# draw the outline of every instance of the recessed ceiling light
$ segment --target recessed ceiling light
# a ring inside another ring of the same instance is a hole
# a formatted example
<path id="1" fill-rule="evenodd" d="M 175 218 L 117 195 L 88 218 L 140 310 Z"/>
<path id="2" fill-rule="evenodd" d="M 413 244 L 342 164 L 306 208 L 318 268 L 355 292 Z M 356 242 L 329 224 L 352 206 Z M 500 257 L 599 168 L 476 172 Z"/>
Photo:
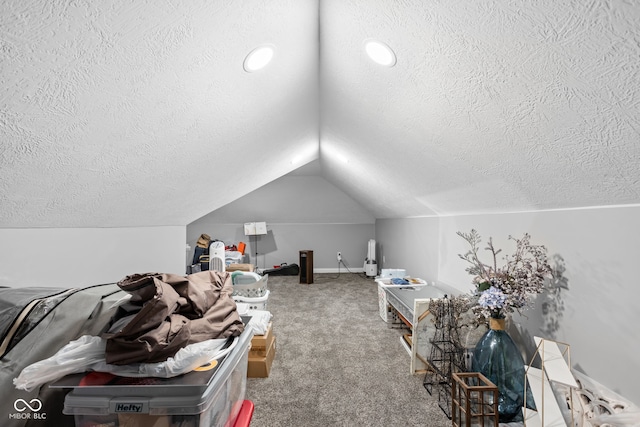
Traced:
<path id="1" fill-rule="evenodd" d="M 392 49 L 387 45 L 383 43 L 376 40 L 365 40 L 365 50 L 369 57 L 375 62 L 379 64 L 384 66 L 391 67 L 396 64 L 396 56 Z"/>
<path id="2" fill-rule="evenodd" d="M 271 45 L 264 45 L 256 48 L 249 53 L 246 57 L 243 64 L 244 70 L 247 72 L 254 72 L 259 70 L 265 67 L 272 59 L 274 55 L 275 51 L 275 47 Z"/>

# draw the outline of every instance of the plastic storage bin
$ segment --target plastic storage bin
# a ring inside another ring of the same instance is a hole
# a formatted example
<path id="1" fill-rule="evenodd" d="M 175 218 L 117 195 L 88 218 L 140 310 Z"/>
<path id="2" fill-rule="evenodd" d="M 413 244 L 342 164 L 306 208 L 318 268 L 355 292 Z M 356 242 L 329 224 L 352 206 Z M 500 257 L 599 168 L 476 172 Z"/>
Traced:
<path id="1" fill-rule="evenodd" d="M 405 269 L 382 269 L 381 271 L 380 278 L 402 278 L 406 276 L 407 274 Z"/>
<path id="2" fill-rule="evenodd" d="M 239 251 L 225 251 L 225 263 L 228 264 L 237 264 L 242 263 L 244 256 L 242 255 L 244 254 Z"/>
<path id="3" fill-rule="evenodd" d="M 264 295 L 265 296 L 252 298 L 253 297 L 235 296 L 232 297 L 236 302 L 248 304 L 249 305 L 248 309 L 261 310 L 267 310 L 267 303 L 270 292 L 268 289 Z"/>
<path id="4" fill-rule="evenodd" d="M 268 289 L 268 275 L 261 276 L 253 272 L 233 271 L 232 276 L 233 292 L 232 296 L 237 296 L 249 298 L 256 298 L 265 296 Z"/>
<path id="5" fill-rule="evenodd" d="M 157 378 L 131 378 L 115 377 L 103 384 L 80 385 L 82 381 L 75 380 L 74 389 L 65 397 L 63 414 L 74 415 L 76 426 L 88 427 L 107 426 L 117 427 L 140 426 L 154 426 L 170 427 L 233 426 L 243 404 L 245 394 L 249 351 L 253 332 L 247 328 L 236 341 L 234 349 L 216 365 L 212 363 L 209 367 L 202 367 L 181 376 L 167 379 Z M 55 387 L 65 387 L 65 380 L 61 380 Z"/>
<path id="6" fill-rule="evenodd" d="M 245 400 L 243 403 L 240 411 L 235 422 L 234 427 L 249 427 L 254 410 L 254 406 L 253 402 L 249 400 Z"/>

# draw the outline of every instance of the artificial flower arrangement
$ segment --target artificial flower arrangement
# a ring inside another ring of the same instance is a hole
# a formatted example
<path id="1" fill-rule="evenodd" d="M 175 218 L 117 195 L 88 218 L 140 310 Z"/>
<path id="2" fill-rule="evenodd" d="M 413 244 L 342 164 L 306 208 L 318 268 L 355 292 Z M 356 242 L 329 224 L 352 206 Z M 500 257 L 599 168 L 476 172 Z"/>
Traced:
<path id="1" fill-rule="evenodd" d="M 516 247 L 514 254 L 503 257 L 506 263 L 502 266 L 498 266 L 498 255 L 502 250 L 494 248 L 491 237 L 486 248 L 493 256 L 493 265 L 486 264 L 481 261 L 478 254 L 481 238 L 476 230 L 472 229 L 469 233 L 457 232 L 457 234 L 467 241 L 471 247 L 469 251 L 463 255 L 459 254 L 460 258 L 471 264 L 465 271 L 474 276 L 475 292 L 474 296 L 478 300 L 472 307 L 474 313 L 479 317 L 500 319 L 513 312 L 524 308 L 530 305 L 532 298 L 544 290 L 546 280 L 552 278 L 552 269 L 548 261 L 546 247 L 542 245 L 533 245 L 530 241 L 530 236 L 527 232 L 520 240 L 509 235 L 509 240 L 515 241 Z"/>

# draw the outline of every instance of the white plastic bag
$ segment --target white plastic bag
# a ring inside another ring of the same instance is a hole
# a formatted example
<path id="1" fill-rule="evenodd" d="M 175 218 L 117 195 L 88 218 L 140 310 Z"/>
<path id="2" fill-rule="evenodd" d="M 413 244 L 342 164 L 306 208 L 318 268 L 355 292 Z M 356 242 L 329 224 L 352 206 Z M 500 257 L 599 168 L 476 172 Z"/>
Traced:
<path id="1" fill-rule="evenodd" d="M 252 330 L 255 335 L 264 335 L 267 331 L 269 323 L 272 318 L 272 313 L 268 311 L 264 310 L 259 310 L 249 309 L 246 314 L 252 317 L 246 327 Z"/>
<path id="2" fill-rule="evenodd" d="M 221 358 L 233 349 L 237 342 L 237 337 L 228 348 L 222 349 L 228 339 L 212 339 L 189 345 L 181 349 L 172 357 L 163 362 L 125 365 L 118 365 L 106 364 L 105 355 L 106 340 L 95 336 L 85 335 L 71 342 L 62 348 L 53 356 L 25 367 L 17 378 L 13 380 L 15 388 L 30 391 L 43 384 L 59 379 L 69 374 L 90 371 L 106 372 L 125 377 L 153 377 L 170 378 L 188 372 L 213 360 Z"/>
<path id="3" fill-rule="evenodd" d="M 245 325 L 245 328 L 252 330 L 254 335 L 264 335 L 268 328 L 269 323 L 273 317 L 271 312 L 266 310 L 250 309 L 250 304 L 239 301 L 236 301 L 237 312 L 242 316 L 246 315 L 251 317 L 249 323 Z"/>
<path id="4" fill-rule="evenodd" d="M 72 373 L 83 372 L 91 365 L 104 359 L 105 347 L 105 341 L 98 337 L 86 335 L 77 340 L 73 341 L 63 347 L 54 355 L 48 358 L 25 367 L 20 374 L 13 382 L 17 389 L 31 391 L 38 386 Z"/>

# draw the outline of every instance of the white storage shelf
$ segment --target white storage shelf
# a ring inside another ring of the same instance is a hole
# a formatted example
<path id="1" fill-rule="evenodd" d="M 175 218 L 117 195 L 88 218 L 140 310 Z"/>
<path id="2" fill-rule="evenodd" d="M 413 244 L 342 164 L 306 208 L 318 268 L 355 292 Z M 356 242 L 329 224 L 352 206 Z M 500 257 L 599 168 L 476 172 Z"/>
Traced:
<path id="1" fill-rule="evenodd" d="M 427 286 L 426 282 L 420 279 L 412 279 L 418 281 L 417 283 L 413 283 L 410 285 L 396 285 L 391 283 L 392 277 L 381 277 L 376 279 L 376 282 L 378 286 L 378 291 L 379 313 L 382 320 L 389 324 L 390 327 L 402 323 L 398 316 L 396 311 L 391 306 L 388 300 L 387 293 L 387 288 L 402 287 L 406 287 L 410 286 L 412 287 Z"/>
<path id="2" fill-rule="evenodd" d="M 426 286 L 426 284 L 412 285 L 388 286 L 379 283 L 386 296 L 388 304 L 403 317 L 411 331 L 411 347 L 407 343 L 405 338 L 401 336 L 401 341 L 411 357 L 410 370 L 412 374 L 425 371 L 428 367 L 428 359 L 431 349 L 431 340 L 434 332 L 433 317 L 429 310 L 430 301 L 434 298 L 441 298 L 445 296 L 445 292 L 435 286 Z"/>

